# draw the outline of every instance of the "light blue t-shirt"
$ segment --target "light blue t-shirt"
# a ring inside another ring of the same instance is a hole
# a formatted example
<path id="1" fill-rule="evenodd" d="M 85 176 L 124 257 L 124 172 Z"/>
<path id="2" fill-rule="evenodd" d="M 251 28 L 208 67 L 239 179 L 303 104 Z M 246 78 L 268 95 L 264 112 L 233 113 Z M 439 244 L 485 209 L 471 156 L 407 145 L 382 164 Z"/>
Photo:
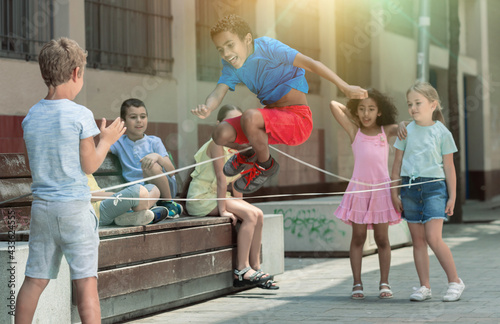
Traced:
<path id="1" fill-rule="evenodd" d="M 155 136 L 149 136 L 145 134 L 143 138 L 134 142 L 135 141 L 130 140 L 127 135 L 122 135 L 118 141 L 111 146 L 110 151 L 114 154 L 118 156 L 122 167 L 122 176 L 128 181 L 135 181 L 143 178 L 143 173 L 140 160 L 147 155 L 151 153 L 156 153 L 163 157 L 169 156 L 169 155 L 160 138 Z M 169 182 L 175 181 L 175 177 L 169 177 Z"/>
<path id="2" fill-rule="evenodd" d="M 271 104 L 279 100 L 293 88 L 303 92 L 307 93 L 309 89 L 305 76 L 304 69 L 292 66 L 296 56 L 299 52 L 295 50 L 275 39 L 267 37 L 262 37 L 254 40 L 254 52 L 247 58 L 242 67 L 236 69 L 229 63 L 222 59 L 223 68 L 221 77 L 217 83 L 222 83 L 227 85 L 231 91 L 235 91 L 235 86 L 239 83 L 243 83 L 247 86 L 249 90 L 256 94 L 258 98 L 263 105 Z"/>
<path id="3" fill-rule="evenodd" d="M 450 131 L 440 122 L 436 121 L 434 125 L 422 127 L 416 124 L 413 120 L 407 127 L 408 135 L 406 140 L 402 140 L 396 139 L 394 147 L 404 152 L 401 171 L 401 176 L 406 176 L 414 178 L 420 177 L 443 178 L 445 177 L 443 165 L 443 155 L 454 153 L 458 151 Z"/>
<path id="4" fill-rule="evenodd" d="M 47 100 L 43 99 L 31 108 L 22 123 L 23 135 L 27 150 L 33 183 L 31 187 L 34 198 L 51 201 L 90 200 L 91 196 L 89 188 L 87 184 L 88 180 L 82 169 L 80 159 L 80 140 L 100 134 L 93 115 L 90 110 L 67 99 L 55 100 Z"/>

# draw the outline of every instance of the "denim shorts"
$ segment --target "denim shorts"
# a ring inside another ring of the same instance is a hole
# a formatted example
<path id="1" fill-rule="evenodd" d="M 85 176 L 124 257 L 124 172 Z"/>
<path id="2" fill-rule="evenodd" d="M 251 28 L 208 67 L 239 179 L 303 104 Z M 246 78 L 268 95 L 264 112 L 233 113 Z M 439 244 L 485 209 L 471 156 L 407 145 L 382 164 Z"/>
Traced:
<path id="1" fill-rule="evenodd" d="M 122 200 L 118 200 L 117 204 L 115 205 L 115 199 L 104 199 L 100 204 L 99 211 L 100 217 L 99 221 L 99 225 L 103 226 L 112 224 L 115 218 L 127 212 L 131 209 L 139 204 L 139 200 L 130 200 L 126 199 Z M 135 184 L 124 189 L 119 192 L 114 194 L 113 197 L 120 195 L 120 197 L 129 198 L 138 198 L 140 195 L 140 189 L 141 185 Z M 149 191 L 153 190 L 155 186 L 152 184 L 145 184 L 144 187 Z"/>
<path id="2" fill-rule="evenodd" d="M 32 204 L 31 214 L 29 244 L 29 254 L 26 266 L 25 275 L 32 278 L 43 279 L 56 279 L 58 274 L 62 256 L 64 255 L 69 265 L 71 280 L 93 277 L 97 277 L 99 236 L 98 235 L 98 221 L 94 211 L 89 201 L 70 201 L 66 202 L 34 200 Z"/>
<path id="3" fill-rule="evenodd" d="M 401 199 L 403 206 L 403 210 L 401 217 L 409 223 L 425 223 L 433 219 L 442 219 L 447 220 L 448 218 L 445 212 L 448 195 L 446 183 L 444 180 L 421 184 L 420 183 L 437 179 L 435 178 L 420 177 L 412 180 L 410 186 L 401 187 Z M 410 181 L 409 177 L 402 177 L 402 185 L 408 185 Z"/>

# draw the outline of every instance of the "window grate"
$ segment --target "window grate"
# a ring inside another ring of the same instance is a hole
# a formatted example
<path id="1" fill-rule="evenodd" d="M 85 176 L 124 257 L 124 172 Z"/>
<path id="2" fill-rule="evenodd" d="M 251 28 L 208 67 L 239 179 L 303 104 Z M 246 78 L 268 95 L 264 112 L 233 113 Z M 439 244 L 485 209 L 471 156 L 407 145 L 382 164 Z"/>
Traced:
<path id="1" fill-rule="evenodd" d="M 53 0 L 0 0 L 0 57 L 4 57 L 18 59 L 23 59 L 27 61 L 37 61 L 39 52 L 45 43 L 49 41 L 53 38 L 54 31 L 53 20 Z"/>
<path id="2" fill-rule="evenodd" d="M 86 48 L 88 52 L 87 63 L 90 67 L 113 70 L 153 74 L 170 73 L 173 65 L 171 38 L 172 20 L 170 1 L 154 0 L 133 1 L 129 0 L 118 1 L 110 0 L 85 0 L 86 36 Z"/>

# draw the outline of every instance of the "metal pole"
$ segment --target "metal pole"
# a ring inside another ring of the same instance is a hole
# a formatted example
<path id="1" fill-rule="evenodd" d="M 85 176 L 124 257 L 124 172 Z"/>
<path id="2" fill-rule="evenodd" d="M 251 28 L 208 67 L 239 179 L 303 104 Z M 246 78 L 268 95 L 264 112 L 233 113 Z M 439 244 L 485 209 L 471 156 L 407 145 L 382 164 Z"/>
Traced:
<path id="1" fill-rule="evenodd" d="M 423 81 L 429 81 L 429 27 L 431 22 L 430 15 L 430 0 L 420 0 L 420 12 L 418 24 L 418 41 L 417 64 L 417 76 L 418 80 Z"/>

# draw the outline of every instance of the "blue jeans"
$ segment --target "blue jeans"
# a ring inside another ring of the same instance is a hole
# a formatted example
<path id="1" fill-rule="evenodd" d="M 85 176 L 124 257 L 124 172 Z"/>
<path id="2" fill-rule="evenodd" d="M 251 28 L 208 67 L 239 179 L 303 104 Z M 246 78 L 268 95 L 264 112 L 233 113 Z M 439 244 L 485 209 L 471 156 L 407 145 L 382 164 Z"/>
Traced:
<path id="1" fill-rule="evenodd" d="M 403 187 L 401 189 L 401 198 L 404 210 L 401 216 L 409 223 L 425 223 L 433 219 L 442 219 L 447 220 L 448 218 L 445 212 L 448 197 L 447 188 L 445 180 L 421 184 L 420 183 L 437 179 L 435 178 L 420 177 L 411 181 L 411 186 Z M 410 183 L 410 177 L 402 177 L 402 184 L 406 185 Z"/>

